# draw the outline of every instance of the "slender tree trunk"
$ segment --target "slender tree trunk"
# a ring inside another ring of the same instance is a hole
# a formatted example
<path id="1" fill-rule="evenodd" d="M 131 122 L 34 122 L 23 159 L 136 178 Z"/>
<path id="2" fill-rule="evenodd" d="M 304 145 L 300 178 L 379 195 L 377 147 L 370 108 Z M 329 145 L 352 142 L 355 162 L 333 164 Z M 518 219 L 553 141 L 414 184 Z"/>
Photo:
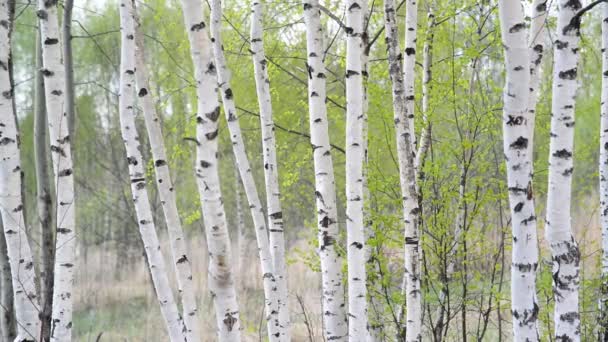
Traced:
<path id="1" fill-rule="evenodd" d="M 268 236 L 264 210 L 260 201 L 256 186 L 245 149 L 230 81 L 230 73 L 224 56 L 221 35 L 221 2 L 213 0 L 212 5 L 212 14 L 211 29 L 214 55 L 217 67 L 217 73 L 221 96 L 233 146 L 233 151 L 241 179 L 244 186 L 255 228 L 258 250 L 263 276 L 263 284 L 265 296 L 265 305 L 268 336 L 271 341 L 279 341 L 287 335 L 281 335 L 281 326 L 279 312 L 280 290 L 278 286 L 274 268 L 271 249 Z"/>
<path id="2" fill-rule="evenodd" d="M 238 166 L 235 161 L 235 193 L 237 225 L 237 240 L 236 247 L 237 253 L 235 253 L 236 259 L 237 257 L 235 274 L 237 275 L 237 283 L 240 284 L 240 290 L 245 289 L 243 271 L 244 273 L 243 261 L 246 260 L 247 242 L 247 238 L 245 232 L 245 219 L 243 211 L 244 210 L 242 200 L 241 180 L 238 171 Z"/>
<path id="3" fill-rule="evenodd" d="M 545 41 L 548 12 L 547 3 L 548 0 L 534 0 L 532 7 L 532 12 L 529 41 L 530 59 L 530 82 L 528 104 L 528 128 L 530 131 L 530 145 L 533 146 L 533 141 L 535 124 L 536 106 L 538 99 L 541 77 L 541 64 L 544 56 L 545 48 Z"/>
<path id="4" fill-rule="evenodd" d="M 74 181 L 71 146 L 67 119 L 65 115 L 65 95 L 66 91 L 65 73 L 61 53 L 60 34 L 58 20 L 57 3 L 39 0 L 37 16 L 39 20 L 43 45 L 43 66 L 42 73 L 44 77 L 46 109 L 48 116 L 49 135 L 55 180 L 56 198 L 57 207 L 56 212 L 56 246 L 55 251 L 54 284 L 52 316 L 51 341 L 70 341 L 72 334 L 72 312 L 73 308 L 72 295 L 74 276 L 76 236 L 75 229 Z"/>
<path id="5" fill-rule="evenodd" d="M 53 206 L 48 162 L 47 131 L 47 122 L 45 106 L 44 83 L 42 72 L 42 48 L 39 30 L 37 31 L 36 40 L 36 62 L 34 106 L 34 136 L 36 184 L 38 224 L 41 238 L 41 247 L 40 260 L 41 264 L 40 285 L 42 310 L 41 315 L 41 341 L 50 341 L 54 273 L 53 269 L 54 265 L 55 243 L 54 233 Z"/>
<path id="6" fill-rule="evenodd" d="M 530 50 L 528 46 L 527 32 L 522 3 L 502 0 L 499 3 L 502 38 L 505 49 L 506 78 L 504 90 L 503 130 L 504 140 L 503 146 L 507 167 L 507 179 L 512 222 L 513 245 L 512 249 L 511 286 L 513 333 L 515 340 L 538 341 L 537 321 L 539 308 L 537 303 L 535 282 L 538 263 L 538 253 L 535 211 L 532 188 L 532 175 L 533 151 L 531 126 L 534 119 L 529 110 L 530 82 Z"/>
<path id="7" fill-rule="evenodd" d="M 72 13 L 74 0 L 65 0 L 63 4 L 63 18 L 62 27 L 63 57 L 65 68 L 65 80 L 66 84 L 65 105 L 65 111 L 67 116 L 69 136 L 74 138 L 75 124 L 75 104 L 74 81 L 73 55 L 72 52 L 72 37 L 71 33 Z"/>
<path id="8" fill-rule="evenodd" d="M 602 247 L 603 247 L 601 275 L 602 279 L 599 304 L 600 311 L 599 324 L 599 340 L 603 342 L 608 342 L 608 4 L 603 4 L 602 21 L 602 78 L 601 111 L 600 146 L 599 171 L 600 216 L 600 221 L 602 232 Z"/>
<path id="9" fill-rule="evenodd" d="M 161 121 L 156 109 L 150 86 L 148 69 L 146 63 L 143 32 L 141 30 L 142 25 L 135 11 L 135 57 L 137 93 L 142 107 L 153 158 L 157 185 L 170 240 L 172 256 L 183 309 L 182 315 L 186 329 L 185 336 L 187 341 L 200 341 L 198 306 L 195 293 L 190 254 L 188 253 L 184 234 L 179 216 L 173 182 L 171 178 L 162 132 Z"/>
<path id="10" fill-rule="evenodd" d="M 190 48 L 195 70 L 195 78 L 197 82 L 198 113 L 197 120 L 197 140 L 198 138 L 196 173 L 203 212 L 203 219 L 205 224 L 209 254 L 209 273 L 208 286 L 213 295 L 218 331 L 218 340 L 222 342 L 240 341 L 240 331 L 241 325 L 232 269 L 230 244 L 225 213 L 221 195 L 217 153 L 218 149 L 218 122 L 220 110 L 217 94 L 216 66 L 213 61 L 213 56 L 211 42 L 208 35 L 202 11 L 202 3 L 197 0 L 182 0 L 184 19 L 190 43 Z M 221 11 L 216 7 L 216 14 L 218 21 L 221 17 Z"/>
<path id="11" fill-rule="evenodd" d="M 0 41 L 0 194 L 0 213 L 2 217 L 3 227 L 12 278 L 16 319 L 18 323 L 18 335 L 15 341 L 35 341 L 39 339 L 40 321 L 38 315 L 38 297 L 36 293 L 36 279 L 33 264 L 33 259 L 28 240 L 24 223 L 21 170 L 19 136 L 13 98 L 13 89 L 9 72 L 11 61 L 11 47 L 12 7 L 9 0 L 1 0 L 0 5 L 0 24 Z"/>
<path id="12" fill-rule="evenodd" d="M 16 330 L 15 311 L 13 298 L 14 298 L 11 276 L 10 264 L 7 250 L 7 246 L 4 234 L 0 234 L 0 336 L 2 341 L 13 341 L 16 337 Z M 0 216 L 0 228 L 2 228 L 2 220 Z"/>
<path id="13" fill-rule="evenodd" d="M 404 321 L 403 307 L 398 315 L 401 325 L 399 333 L 401 339 L 408 341 L 420 341 L 422 337 L 421 333 L 422 323 L 422 306 L 420 286 L 421 267 L 420 262 L 420 246 L 418 224 L 420 211 L 416 186 L 415 158 L 415 134 L 413 124 L 415 99 L 414 92 L 417 16 L 417 4 L 415 0 L 406 0 L 406 39 L 405 58 L 403 68 L 400 59 L 400 52 L 394 0 L 386 0 L 384 9 L 385 15 L 385 30 L 389 62 L 389 74 L 392 85 L 394 117 L 396 134 L 405 229 L 405 272 L 403 280 L 402 289 L 406 299 L 407 314 Z"/>
<path id="14" fill-rule="evenodd" d="M 579 272 L 580 252 L 572 232 L 571 219 L 571 188 L 573 168 L 573 146 L 575 115 L 575 103 L 577 83 L 578 48 L 580 37 L 579 20 L 571 20 L 582 6 L 579 0 L 559 0 L 558 5 L 558 14 L 554 53 L 554 66 L 549 167 L 546 224 L 546 237 L 551 249 L 553 264 L 553 284 L 555 304 L 554 314 L 555 336 L 558 341 L 580 341 L 579 286 L 580 279 Z"/>
<path id="15" fill-rule="evenodd" d="M 306 30 L 307 45 L 308 89 L 309 119 L 315 171 L 315 190 L 318 224 L 319 251 L 321 264 L 322 279 L 324 336 L 327 341 L 346 341 L 348 336 L 341 267 L 342 257 L 336 245 L 339 233 L 337 213 L 335 181 L 329 136 L 329 124 L 327 116 L 326 97 L 326 71 L 323 59 L 324 53 L 323 30 L 321 25 L 319 0 L 302 0 Z"/>
<path id="16" fill-rule="evenodd" d="M 167 275 L 163 257 L 155 227 L 146 187 L 146 174 L 145 165 L 140 150 L 140 141 L 135 122 L 135 74 L 141 71 L 136 70 L 135 54 L 135 41 L 134 0 L 122 0 L 119 4 L 121 28 L 120 96 L 119 101 L 119 111 L 121 132 L 125 146 L 131 186 L 132 197 L 135 208 L 139 229 L 152 279 L 163 317 L 167 328 L 170 341 L 175 342 L 187 341 L 183 322 L 176 305 Z"/>
<path id="17" fill-rule="evenodd" d="M 254 68 L 254 74 L 260 114 L 264 168 L 264 173 L 266 188 L 266 196 L 268 215 L 270 249 L 273 262 L 275 276 L 278 289 L 279 331 L 281 341 L 290 341 L 287 278 L 285 259 L 285 246 L 284 231 L 280 198 L 280 191 L 275 136 L 270 89 L 270 85 L 264 48 L 263 31 L 263 0 L 251 0 L 251 46 Z"/>
<path id="18" fill-rule="evenodd" d="M 363 14 L 360 2 L 365 0 L 347 0 L 346 25 L 347 42 L 346 61 L 346 100 L 347 104 L 346 119 L 346 194 L 347 206 L 346 210 L 348 277 L 348 313 L 349 341 L 366 341 L 368 332 L 367 325 L 367 301 L 365 259 L 365 235 L 363 217 L 363 161 L 364 157 L 363 144 L 363 107 L 364 103 L 362 58 L 363 54 Z"/>

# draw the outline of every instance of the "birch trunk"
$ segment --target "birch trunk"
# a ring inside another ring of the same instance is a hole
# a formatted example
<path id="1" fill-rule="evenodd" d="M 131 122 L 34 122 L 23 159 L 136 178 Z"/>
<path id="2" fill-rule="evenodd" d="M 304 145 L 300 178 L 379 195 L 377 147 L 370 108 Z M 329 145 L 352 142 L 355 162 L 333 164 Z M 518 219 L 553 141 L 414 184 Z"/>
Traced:
<path id="1" fill-rule="evenodd" d="M 308 80 L 308 97 L 311 140 L 313 151 L 315 174 L 315 190 L 318 224 L 319 250 L 322 276 L 324 337 L 328 341 L 346 341 L 348 332 L 347 328 L 341 267 L 341 261 L 342 257 L 336 245 L 339 233 L 337 218 L 336 195 L 333 165 L 328 129 L 327 107 L 325 103 L 326 97 L 326 70 L 323 60 L 324 52 L 323 33 L 320 17 L 319 0 L 302 0 L 306 28 Z"/>
<path id="2" fill-rule="evenodd" d="M 178 211 L 173 183 L 171 176 L 163 138 L 160 118 L 157 112 L 151 92 L 148 69 L 146 63 L 143 32 L 141 30 L 142 25 L 137 15 L 137 9 L 134 9 L 135 29 L 135 74 L 138 96 L 143 112 L 153 159 L 157 185 L 169 236 L 174 267 L 183 310 L 182 316 L 186 330 L 185 337 L 187 341 L 200 341 L 198 306 L 195 293 L 190 254 L 187 250 L 186 242 Z"/>
<path id="3" fill-rule="evenodd" d="M 530 145 L 533 146 L 533 142 L 535 123 L 536 104 L 537 104 L 541 78 L 541 64 L 544 56 L 545 48 L 545 42 L 547 19 L 548 15 L 547 0 L 534 0 L 532 7 L 532 13 L 529 39 L 530 61 L 530 82 L 528 104 L 528 127 L 530 131 Z"/>
<path id="4" fill-rule="evenodd" d="M 422 311 L 420 284 L 420 264 L 419 237 L 417 224 L 420 211 L 416 186 L 415 163 L 415 140 L 413 128 L 414 90 L 414 72 L 416 47 L 417 5 L 414 0 L 406 0 L 406 37 L 405 64 L 402 68 L 396 17 L 396 9 L 394 0 L 386 0 L 384 9 L 385 19 L 385 31 L 389 63 L 389 71 L 392 87 L 394 118 L 396 133 L 400 180 L 405 230 L 405 272 L 403 280 L 402 290 L 405 294 L 407 311 L 406 323 L 401 322 L 403 318 L 402 307 L 398 316 L 400 320 L 399 338 L 408 341 L 421 341 L 421 321 Z"/>
<path id="5" fill-rule="evenodd" d="M 555 302 L 554 317 L 556 341 L 580 341 L 580 321 L 578 292 L 580 279 L 579 273 L 580 251 L 572 233 L 571 220 L 571 187 L 573 168 L 573 144 L 575 117 L 575 100 L 577 85 L 578 48 L 580 36 L 578 19 L 572 22 L 574 16 L 582 6 L 579 0 L 559 0 L 558 5 L 558 15 L 556 35 L 554 47 L 554 67 L 551 126 L 546 226 L 546 237 L 551 249 L 553 264 L 553 284 Z"/>
<path id="6" fill-rule="evenodd" d="M 599 306 L 600 310 L 599 325 L 599 341 L 608 342 L 608 4 L 603 4 L 602 19 L 602 78 L 601 111 L 600 146 L 599 169 L 600 219 L 602 234 L 602 247 L 603 251 L 602 258 L 601 271 L 602 283 L 600 289 L 600 295 Z"/>
<path id="7" fill-rule="evenodd" d="M 367 301 L 365 259 L 365 234 L 363 218 L 363 161 L 364 157 L 363 126 L 363 107 L 364 103 L 362 58 L 363 54 L 363 14 L 360 2 L 366 0 L 347 0 L 346 22 L 347 47 L 346 54 L 346 100 L 347 104 L 346 117 L 346 194 L 347 206 L 346 211 L 348 282 L 348 313 L 349 341 L 365 341 L 369 332 L 367 328 Z"/>
<path id="8" fill-rule="evenodd" d="M 218 146 L 218 122 L 220 110 L 217 94 L 216 66 L 213 61 L 213 56 L 211 44 L 206 28 L 206 23 L 203 17 L 201 0 L 181 0 L 186 28 L 188 32 L 197 85 L 198 114 L 197 119 L 197 138 L 198 142 L 197 153 L 196 173 L 203 212 L 203 218 L 206 230 L 207 241 L 209 252 L 209 271 L 208 282 L 214 303 L 218 332 L 218 340 L 222 342 L 229 342 L 240 341 L 240 333 L 241 325 L 232 268 L 230 244 L 225 213 L 221 195 L 217 156 Z"/>
<path id="9" fill-rule="evenodd" d="M 166 272 L 164 261 L 154 223 L 146 187 L 145 166 L 140 150 L 140 141 L 135 122 L 135 74 L 140 71 L 136 70 L 134 37 L 136 33 L 133 17 L 134 13 L 134 0 L 122 0 L 119 4 L 119 8 L 121 27 L 121 50 L 119 110 L 121 133 L 125 146 L 131 186 L 132 197 L 135 208 L 138 225 L 152 279 L 163 317 L 167 328 L 170 341 L 175 342 L 187 341 L 185 338 L 183 322 L 176 305 Z"/>
<path id="10" fill-rule="evenodd" d="M 254 69 L 254 75 L 260 113 L 265 183 L 266 187 L 266 196 L 268 215 L 270 249 L 278 292 L 279 332 L 281 341 L 290 341 L 289 327 L 289 316 L 288 295 L 285 260 L 285 246 L 284 231 L 280 198 L 280 193 L 276 146 L 270 89 L 270 85 L 264 48 L 263 31 L 263 0 L 252 0 L 251 5 L 252 12 L 251 21 L 251 47 Z"/>
<path id="11" fill-rule="evenodd" d="M 511 287 L 513 331 L 515 341 L 535 341 L 539 340 L 537 322 L 539 308 L 536 297 L 536 272 L 538 264 L 538 253 L 535 211 L 532 188 L 533 145 L 531 127 L 535 117 L 529 112 L 531 75 L 531 55 L 528 43 L 528 34 L 523 12 L 522 3 L 502 0 L 499 3 L 502 38 L 505 52 L 506 78 L 503 96 L 504 103 L 503 118 L 503 146 L 507 168 L 507 180 L 512 221 L 513 244 L 511 274 Z"/>
<path id="12" fill-rule="evenodd" d="M 49 176 L 47 134 L 47 123 L 45 106 L 44 83 L 42 72 L 42 48 L 39 30 L 37 31 L 36 40 L 36 65 L 34 97 L 34 137 L 35 159 L 37 206 L 38 221 L 41 239 L 40 268 L 40 291 L 42 308 L 41 317 L 41 340 L 47 342 L 50 338 L 53 290 L 54 244 L 55 240 L 53 230 L 54 225 L 53 216 L 53 203 Z"/>
<path id="13" fill-rule="evenodd" d="M 74 137 L 75 125 L 75 109 L 74 76 L 73 58 L 72 49 L 72 36 L 71 32 L 72 14 L 74 0 L 65 0 L 63 6 L 62 38 L 63 46 L 63 57 L 65 68 L 65 80 L 66 84 L 65 105 L 65 109 L 68 120 L 68 129 L 70 137 Z"/>
<path id="14" fill-rule="evenodd" d="M 7 251 L 7 246 L 4 234 L 0 234 L 0 314 L 0 337 L 2 341 L 13 341 L 16 337 L 16 326 L 14 306 L 14 297 L 11 276 L 10 264 Z M 0 216 L 0 229 L 3 229 L 2 220 Z"/>
<path id="15" fill-rule="evenodd" d="M 221 21 L 222 13 L 221 0 L 212 0 L 211 5 L 212 10 L 211 21 L 211 30 L 214 56 L 217 67 L 217 74 L 222 100 L 230 134 L 234 155 L 249 204 L 255 228 L 258 250 L 262 271 L 268 336 L 271 341 L 279 341 L 286 336 L 281 334 L 281 325 L 279 319 L 279 308 L 280 294 L 274 267 L 264 214 L 246 152 L 238 119 L 234 96 L 230 83 L 230 72 L 227 66 L 223 50 L 221 35 Z"/>
<path id="16" fill-rule="evenodd" d="M 35 341 L 39 339 L 40 321 L 38 315 L 39 306 L 35 283 L 36 279 L 33 265 L 33 259 L 26 232 L 24 221 L 23 207 L 20 151 L 18 130 L 13 99 L 13 89 L 10 77 L 12 14 L 10 0 L 1 0 L 0 5 L 0 194 L 0 213 L 2 217 L 3 229 L 7 247 L 7 253 L 11 270 L 15 312 L 18 325 L 18 335 L 15 341 Z"/>

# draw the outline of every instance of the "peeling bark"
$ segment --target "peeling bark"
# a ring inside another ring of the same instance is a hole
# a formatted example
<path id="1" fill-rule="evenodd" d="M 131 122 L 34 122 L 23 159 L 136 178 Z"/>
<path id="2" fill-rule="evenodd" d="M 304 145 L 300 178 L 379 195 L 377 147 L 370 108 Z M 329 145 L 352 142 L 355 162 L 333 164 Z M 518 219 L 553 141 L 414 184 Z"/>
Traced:
<path id="1" fill-rule="evenodd" d="M 347 341 L 348 335 L 341 267 L 342 257 L 335 244 L 338 238 L 339 230 L 337 219 L 336 194 L 333 165 L 329 135 L 326 101 L 326 70 L 323 60 L 324 54 L 323 31 L 321 24 L 319 4 L 318 0 L 302 0 L 306 28 L 308 80 L 308 96 L 311 143 L 313 151 L 315 174 L 315 191 L 317 214 L 319 249 L 322 276 L 324 337 L 328 341 Z"/>

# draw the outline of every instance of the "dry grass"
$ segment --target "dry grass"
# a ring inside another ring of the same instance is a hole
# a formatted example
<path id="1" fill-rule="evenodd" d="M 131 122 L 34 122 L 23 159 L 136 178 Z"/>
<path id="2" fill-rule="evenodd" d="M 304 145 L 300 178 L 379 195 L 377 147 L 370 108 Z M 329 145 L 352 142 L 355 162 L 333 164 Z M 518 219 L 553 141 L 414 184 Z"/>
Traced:
<path id="1" fill-rule="evenodd" d="M 117 246 L 112 244 L 90 247 L 85 258 L 81 253 L 76 284 L 75 330 L 78 341 L 95 341 L 98 335 L 102 333 L 101 341 L 167 341 L 164 325 L 153 291 L 143 257 L 129 258 L 130 261 L 118 262 L 116 250 Z M 320 276 L 301 262 L 297 261 L 289 265 L 288 274 L 291 318 L 293 322 L 292 334 L 294 341 L 309 341 L 309 335 L 302 306 L 297 299 L 301 298 L 310 327 L 315 337 L 321 337 L 321 305 Z M 261 285 L 261 274 L 254 241 L 248 241 L 245 254 L 241 261 L 244 269 L 236 275 L 243 330 L 244 341 L 260 341 L 260 332 L 265 335 L 265 326 L 263 321 L 263 291 Z M 206 274 L 207 256 L 204 241 L 197 239 L 191 241 L 191 249 L 199 306 L 201 310 L 200 325 L 204 336 L 203 341 L 215 341 L 214 315 L 206 285 Z M 162 246 L 167 260 L 167 265 L 171 265 L 169 258 L 169 249 L 166 243 Z M 304 250 L 303 242 L 298 242 L 289 254 L 293 256 L 298 245 Z M 176 290 L 173 269 L 169 273 Z"/>

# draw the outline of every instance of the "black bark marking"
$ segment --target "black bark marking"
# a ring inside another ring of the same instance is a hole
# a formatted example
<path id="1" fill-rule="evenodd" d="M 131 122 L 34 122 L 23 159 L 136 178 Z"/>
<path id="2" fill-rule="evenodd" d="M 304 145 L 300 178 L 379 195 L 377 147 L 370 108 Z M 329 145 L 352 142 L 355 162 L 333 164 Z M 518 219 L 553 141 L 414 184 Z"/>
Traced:
<path id="1" fill-rule="evenodd" d="M 67 234 L 72 232 L 72 230 L 71 229 L 63 228 L 57 228 L 56 231 L 59 234 Z"/>
<path id="2" fill-rule="evenodd" d="M 205 28 L 206 26 L 205 22 L 203 20 L 201 23 L 195 24 L 191 26 L 190 30 L 194 32 L 195 31 L 199 31 Z"/>
<path id="3" fill-rule="evenodd" d="M 348 78 L 355 75 L 360 75 L 360 73 L 356 71 L 352 70 L 347 70 L 346 75 L 345 77 Z"/>
<path id="4" fill-rule="evenodd" d="M 414 55 L 416 52 L 415 48 L 414 48 L 409 47 L 405 49 L 405 52 L 407 56 Z"/>
<path id="5" fill-rule="evenodd" d="M 223 320 L 224 324 L 227 326 L 228 331 L 232 331 L 233 327 L 236 323 L 238 320 L 232 314 L 228 313 L 225 316 L 227 317 Z"/>
<path id="6" fill-rule="evenodd" d="M 322 244 L 320 247 L 320 249 L 321 251 L 335 244 L 335 238 L 326 234 L 328 233 L 324 232 L 322 240 Z"/>
<path id="7" fill-rule="evenodd" d="M 205 134 L 205 136 L 207 139 L 208 140 L 212 140 L 216 138 L 218 134 L 218 130 L 214 130 L 216 131 L 210 132 Z"/>
<path id="8" fill-rule="evenodd" d="M 128 165 L 138 165 L 138 162 L 136 158 L 131 156 L 129 156 L 128 158 L 127 156 L 127 161 Z"/>
<path id="9" fill-rule="evenodd" d="M 522 209 L 524 205 L 524 203 L 522 202 L 520 202 L 516 204 L 513 210 L 515 211 L 513 212 L 520 212 Z"/>
<path id="10" fill-rule="evenodd" d="M 178 264 L 180 264 L 188 261 L 188 259 L 186 255 L 182 255 L 176 262 Z"/>
<path id="11" fill-rule="evenodd" d="M 50 150 L 55 153 L 59 153 L 61 156 L 66 157 L 66 155 L 63 149 L 60 147 L 53 145 L 51 145 Z"/>
<path id="12" fill-rule="evenodd" d="M 162 166 L 167 165 L 166 161 L 161 159 L 155 161 L 155 166 L 158 167 Z"/>
<path id="13" fill-rule="evenodd" d="M 72 175 L 72 171 L 73 172 L 71 168 L 69 169 L 65 169 L 60 171 L 58 174 L 59 177 L 64 177 Z"/>
<path id="14" fill-rule="evenodd" d="M 203 168 L 209 168 L 212 164 L 206 161 L 202 160 L 200 162 L 200 166 Z"/>
<path id="15" fill-rule="evenodd" d="M 508 119 L 506 124 L 510 126 L 519 125 L 523 124 L 524 120 L 524 117 L 522 116 L 516 116 L 508 115 Z"/>
<path id="16" fill-rule="evenodd" d="M 356 247 L 357 249 L 361 249 L 363 248 L 363 244 L 359 242 L 354 242 L 350 245 Z"/>
<path id="17" fill-rule="evenodd" d="M 228 101 L 229 100 L 233 98 L 233 90 L 232 92 L 231 88 L 227 88 L 224 92 L 225 93 L 225 97 Z"/>
<path id="18" fill-rule="evenodd" d="M 572 80 L 576 79 L 577 75 L 577 69 L 576 67 L 571 69 L 563 71 L 560 71 L 558 75 L 560 79 L 568 80 Z"/>
<path id="19" fill-rule="evenodd" d="M 516 141 L 510 144 L 510 148 L 512 149 L 519 150 L 526 149 L 528 146 L 528 139 L 523 137 L 524 136 L 519 136 Z"/>
<path id="20" fill-rule="evenodd" d="M 141 88 L 138 93 L 139 98 L 140 97 L 143 97 L 147 95 L 148 93 L 147 89 L 145 88 Z"/>
<path id="21" fill-rule="evenodd" d="M 214 110 L 210 112 L 205 114 L 205 118 L 206 117 L 213 122 L 216 122 L 218 119 L 220 115 L 220 108 L 218 105 Z M 200 123 L 202 122 L 198 121 L 196 121 Z M 201 119 L 202 121 L 202 118 Z"/>
<path id="22" fill-rule="evenodd" d="M 560 50 L 568 47 L 569 43 L 564 41 L 558 40 L 555 41 L 556 48 Z"/>
<path id="23" fill-rule="evenodd" d="M 308 3 L 304 3 L 303 5 L 303 9 L 306 10 L 304 11 L 312 9 L 312 5 L 311 5 Z"/>
<path id="24" fill-rule="evenodd" d="M 50 92 L 52 93 L 51 94 L 56 96 L 60 96 L 64 93 L 60 90 L 54 90 Z"/>
<path id="25" fill-rule="evenodd" d="M 565 149 L 564 149 L 554 152 L 553 155 L 554 157 L 564 159 L 570 159 L 572 156 L 572 152 L 569 151 Z"/>
<path id="26" fill-rule="evenodd" d="M 59 43 L 59 40 L 56 38 L 46 38 L 44 42 L 44 45 L 54 45 Z"/>
<path id="27" fill-rule="evenodd" d="M 8 137 L 3 137 L 5 138 L 0 139 L 0 145 L 6 145 L 10 143 L 15 143 L 15 140 Z"/>
<path id="28" fill-rule="evenodd" d="M 526 23 L 517 23 L 509 29 L 509 33 L 515 33 L 520 31 L 521 30 L 526 28 L 527 27 Z"/>
<path id="29" fill-rule="evenodd" d="M 46 69 L 42 69 L 41 72 L 43 76 L 48 77 L 53 76 L 54 74 L 54 72 L 50 70 Z"/>
<path id="30" fill-rule="evenodd" d="M 282 212 L 277 212 L 273 213 L 269 215 L 271 219 L 275 220 L 279 219 L 282 219 L 283 215 L 282 217 Z"/>

